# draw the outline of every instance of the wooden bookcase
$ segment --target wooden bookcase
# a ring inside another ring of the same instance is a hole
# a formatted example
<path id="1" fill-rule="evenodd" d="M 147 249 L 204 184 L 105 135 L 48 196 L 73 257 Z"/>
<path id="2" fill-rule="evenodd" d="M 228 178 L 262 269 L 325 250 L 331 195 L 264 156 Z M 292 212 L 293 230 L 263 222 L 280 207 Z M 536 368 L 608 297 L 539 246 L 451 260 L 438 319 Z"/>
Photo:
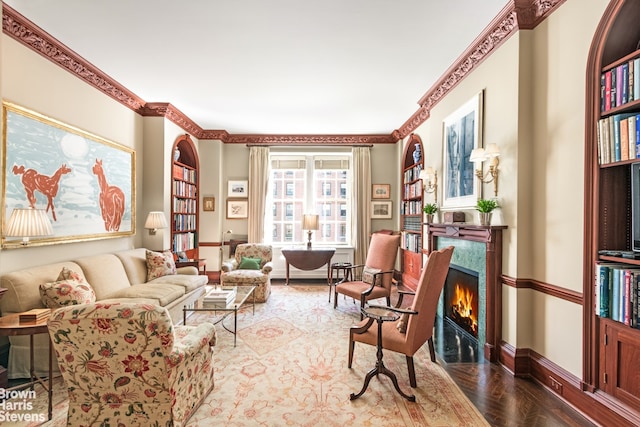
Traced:
<path id="1" fill-rule="evenodd" d="M 402 239 L 401 244 L 402 280 L 403 284 L 416 290 L 422 267 L 423 223 L 423 184 L 419 176 L 424 164 L 424 152 L 422 142 L 419 136 L 415 134 L 411 134 L 405 148 L 402 160 L 402 197 L 400 211 Z M 413 160 L 416 147 L 421 153 L 418 161 Z"/>
<path id="2" fill-rule="evenodd" d="M 585 142 L 585 244 L 584 287 L 584 389 L 595 392 L 620 419 L 616 420 L 608 419 L 613 424 L 625 422 L 638 425 L 640 421 L 640 330 L 618 321 L 598 316 L 595 278 L 596 264 L 600 262 L 615 262 L 631 268 L 640 268 L 640 260 L 599 254 L 599 250 L 615 250 L 630 251 L 632 247 L 632 221 L 631 164 L 640 161 L 640 154 L 637 158 L 607 157 L 605 150 L 612 145 L 607 143 L 605 135 L 608 118 L 627 113 L 640 114 L 640 98 L 604 105 L 605 96 L 611 101 L 610 91 L 606 90 L 607 73 L 627 64 L 640 56 L 640 2 L 635 0 L 611 0 L 594 35 L 587 67 Z M 634 67 L 633 73 L 640 73 L 640 69 Z"/>
<path id="3" fill-rule="evenodd" d="M 181 251 L 186 252 L 188 258 L 193 259 L 199 258 L 198 253 L 199 200 L 199 162 L 196 149 L 189 135 L 186 134 L 177 138 L 173 148 L 171 187 L 172 200 L 171 213 L 171 248 L 174 253 Z"/>

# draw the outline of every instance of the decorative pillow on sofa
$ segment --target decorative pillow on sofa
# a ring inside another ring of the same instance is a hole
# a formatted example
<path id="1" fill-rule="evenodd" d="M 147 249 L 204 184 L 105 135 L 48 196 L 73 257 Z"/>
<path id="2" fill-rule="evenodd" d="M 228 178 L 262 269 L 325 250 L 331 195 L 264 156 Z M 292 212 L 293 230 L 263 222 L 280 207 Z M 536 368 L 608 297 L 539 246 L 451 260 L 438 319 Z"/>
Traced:
<path id="1" fill-rule="evenodd" d="M 362 281 L 368 284 L 372 284 L 374 280 L 374 276 L 376 282 L 375 285 L 378 286 L 382 286 L 382 275 L 375 276 L 374 275 L 379 273 L 382 271 L 379 269 L 377 269 L 365 266 L 363 270 L 362 277 Z"/>
<path id="2" fill-rule="evenodd" d="M 238 267 L 238 269 L 260 270 L 261 259 L 259 258 L 245 257 L 243 256 L 240 263 Z"/>
<path id="3" fill-rule="evenodd" d="M 65 306 L 73 305 L 94 303 L 96 300 L 95 292 L 89 283 L 77 273 L 65 267 L 64 267 L 59 276 L 56 282 L 52 282 L 41 284 L 39 288 L 42 302 L 47 307 L 53 309 Z"/>
<path id="4" fill-rule="evenodd" d="M 146 250 L 147 270 L 147 282 L 160 277 L 177 273 L 176 267 L 173 255 L 170 251 L 161 252 L 157 252 Z"/>

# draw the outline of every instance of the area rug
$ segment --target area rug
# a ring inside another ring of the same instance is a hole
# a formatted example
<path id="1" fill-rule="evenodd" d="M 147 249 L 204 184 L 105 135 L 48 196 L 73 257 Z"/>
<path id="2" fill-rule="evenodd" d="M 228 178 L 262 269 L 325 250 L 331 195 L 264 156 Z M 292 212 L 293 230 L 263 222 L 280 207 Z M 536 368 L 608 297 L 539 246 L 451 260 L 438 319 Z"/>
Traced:
<path id="1" fill-rule="evenodd" d="M 396 374 L 401 389 L 416 396 L 415 404 L 404 399 L 394 390 L 390 380 L 385 375 L 372 379 L 366 392 L 358 400 L 350 401 L 349 394 L 360 391 L 366 373 L 376 365 L 376 349 L 368 345 L 356 344 L 352 369 L 347 368 L 349 327 L 359 322 L 358 307 L 350 300 L 340 298 L 338 308 L 334 310 L 326 286 L 272 286 L 272 294 L 267 303 L 256 305 L 255 315 L 249 305 L 238 314 L 237 346 L 233 347 L 233 335 L 217 324 L 218 343 L 214 349 L 215 387 L 190 420 L 187 426 L 386 426 L 485 426 L 489 425 L 440 365 L 431 363 L 426 345 L 414 358 L 418 388 L 410 389 L 404 355 L 384 352 L 384 364 Z M 65 425 L 67 404 L 63 382 L 57 378 L 54 389 L 54 419 L 47 422 L 1 423 L 5 425 L 20 425 L 57 427 Z M 31 413 L 46 413 L 46 394 L 40 391 L 32 403 Z M 210 313 L 196 313 L 188 319 L 188 324 L 211 320 Z M 223 321 L 226 327 L 233 329 L 233 316 Z"/>

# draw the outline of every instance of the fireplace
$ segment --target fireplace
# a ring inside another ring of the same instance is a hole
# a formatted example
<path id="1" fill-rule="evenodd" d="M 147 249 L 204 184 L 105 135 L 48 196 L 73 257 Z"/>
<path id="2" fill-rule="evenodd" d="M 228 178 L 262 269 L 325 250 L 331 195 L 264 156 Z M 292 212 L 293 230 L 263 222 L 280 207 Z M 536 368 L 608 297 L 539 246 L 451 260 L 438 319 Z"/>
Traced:
<path id="1" fill-rule="evenodd" d="M 444 313 L 445 319 L 449 320 L 458 328 L 469 334 L 476 339 L 478 338 L 479 320 L 479 298 L 478 287 L 479 277 L 478 272 L 473 271 L 457 265 L 451 264 L 445 283 L 442 302 L 444 306 Z"/>

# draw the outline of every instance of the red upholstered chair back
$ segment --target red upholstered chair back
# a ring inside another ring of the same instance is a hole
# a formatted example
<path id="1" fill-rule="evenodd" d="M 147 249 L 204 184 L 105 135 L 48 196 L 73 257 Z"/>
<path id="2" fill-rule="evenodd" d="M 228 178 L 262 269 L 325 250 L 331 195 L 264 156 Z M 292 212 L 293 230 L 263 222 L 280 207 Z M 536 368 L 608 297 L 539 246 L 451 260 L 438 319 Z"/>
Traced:
<path id="1" fill-rule="evenodd" d="M 400 242 L 400 235 L 392 235 L 375 233 L 372 236 L 366 259 L 365 265 L 383 271 L 390 271 L 394 270 L 395 265 Z M 390 291 L 393 274 L 384 274 L 382 277 L 382 286 Z"/>

